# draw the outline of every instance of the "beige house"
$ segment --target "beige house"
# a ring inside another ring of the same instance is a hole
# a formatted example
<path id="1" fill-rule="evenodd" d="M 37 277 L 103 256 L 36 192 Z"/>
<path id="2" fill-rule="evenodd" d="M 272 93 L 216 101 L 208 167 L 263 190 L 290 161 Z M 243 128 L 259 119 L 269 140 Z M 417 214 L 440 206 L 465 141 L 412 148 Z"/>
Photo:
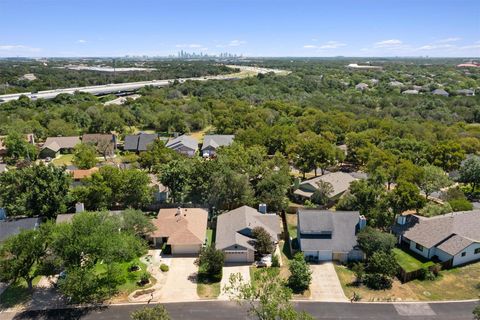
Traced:
<path id="1" fill-rule="evenodd" d="M 205 209 L 199 208 L 182 208 L 161 208 L 155 221 L 154 219 L 154 224 L 157 228 L 150 236 L 154 246 L 161 246 L 166 243 L 171 249 L 172 255 L 189 255 L 198 254 L 203 245 L 206 241 L 206 231 L 207 227 L 208 213 Z"/>

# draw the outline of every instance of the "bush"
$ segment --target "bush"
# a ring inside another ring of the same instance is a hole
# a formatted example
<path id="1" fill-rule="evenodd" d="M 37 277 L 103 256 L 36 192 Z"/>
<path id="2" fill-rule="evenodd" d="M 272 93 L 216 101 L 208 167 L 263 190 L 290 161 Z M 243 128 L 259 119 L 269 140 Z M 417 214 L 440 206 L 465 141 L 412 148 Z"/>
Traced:
<path id="1" fill-rule="evenodd" d="M 142 274 L 139 282 L 138 283 L 139 286 L 143 286 L 149 283 L 149 274 L 145 272 L 145 273 Z"/>
<path id="2" fill-rule="evenodd" d="M 169 270 L 169 266 L 165 264 L 161 264 L 160 266 L 160 270 L 163 272 L 168 272 Z"/>
<path id="3" fill-rule="evenodd" d="M 426 276 L 425 274 L 425 279 L 431 281 L 435 280 L 436 276 L 432 271 L 427 271 Z"/>
<path id="4" fill-rule="evenodd" d="M 368 288 L 375 290 L 383 290 L 390 289 L 392 286 L 392 279 L 388 277 L 378 273 L 373 273 L 371 274 L 366 274 L 364 280 L 364 282 Z"/>
<path id="5" fill-rule="evenodd" d="M 360 284 L 363 280 L 365 273 L 365 268 L 363 263 L 359 262 L 353 264 L 352 268 L 351 268 L 355 275 L 356 279 L 356 284 Z"/>
<path id="6" fill-rule="evenodd" d="M 422 268 L 418 270 L 418 274 L 417 278 L 420 280 L 425 280 L 427 276 L 427 273 L 430 271 L 426 268 Z"/>
<path id="7" fill-rule="evenodd" d="M 428 203 L 427 203 L 425 207 L 420 210 L 420 215 L 427 217 L 431 217 L 448 213 L 452 212 L 453 210 L 451 206 L 448 202 L 443 205 L 430 202 Z"/>
<path id="8" fill-rule="evenodd" d="M 453 199 L 455 200 L 451 200 L 448 202 L 451 206 L 454 212 L 461 211 L 469 211 L 473 209 L 473 207 L 472 203 L 465 199 Z"/>
<path id="9" fill-rule="evenodd" d="M 272 256 L 272 265 L 270 266 L 275 267 L 280 267 L 280 264 L 278 255 L 274 254 Z"/>
<path id="10" fill-rule="evenodd" d="M 440 274 L 440 272 L 442 268 L 441 264 L 437 263 L 435 265 L 431 266 L 430 271 L 436 276 L 434 277 L 438 277 Z"/>
<path id="11" fill-rule="evenodd" d="M 309 286 L 311 282 L 312 276 L 312 272 L 309 266 L 306 262 L 302 252 L 298 252 L 300 253 L 295 254 L 294 259 L 290 263 L 289 270 L 291 274 L 288 279 L 288 284 L 291 289 L 295 292 L 302 292 L 306 290 Z"/>

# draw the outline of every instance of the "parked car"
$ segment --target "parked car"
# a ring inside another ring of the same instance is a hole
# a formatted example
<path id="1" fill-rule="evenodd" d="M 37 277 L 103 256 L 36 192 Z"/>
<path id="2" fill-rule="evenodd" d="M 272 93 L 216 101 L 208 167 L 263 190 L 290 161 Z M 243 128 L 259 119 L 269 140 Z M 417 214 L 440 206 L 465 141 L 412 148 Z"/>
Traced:
<path id="1" fill-rule="evenodd" d="M 260 268 L 266 267 L 268 266 L 267 263 L 266 263 L 262 261 L 255 261 L 254 264 L 255 267 Z"/>

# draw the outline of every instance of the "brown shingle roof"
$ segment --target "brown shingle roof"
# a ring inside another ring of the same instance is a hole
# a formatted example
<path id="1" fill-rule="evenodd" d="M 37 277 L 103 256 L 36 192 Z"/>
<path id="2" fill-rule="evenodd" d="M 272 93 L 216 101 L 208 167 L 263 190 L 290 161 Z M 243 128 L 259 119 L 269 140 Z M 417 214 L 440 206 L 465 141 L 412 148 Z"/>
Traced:
<path id="1" fill-rule="evenodd" d="M 94 173 L 98 171 L 99 169 L 98 167 L 94 167 L 90 169 L 83 169 L 71 170 L 72 175 L 74 180 L 80 180 L 89 177 Z"/>
<path id="2" fill-rule="evenodd" d="M 157 228 L 151 235 L 153 237 L 168 237 L 167 243 L 171 245 L 186 245 L 203 244 L 205 240 L 206 236 L 208 213 L 205 209 L 199 208 L 161 208 L 154 223 Z"/>
<path id="3" fill-rule="evenodd" d="M 72 149 L 78 144 L 81 142 L 79 137 L 77 136 L 71 136 L 67 137 L 48 137 L 45 142 L 43 146 L 43 148 L 48 148 L 54 151 L 57 151 L 61 149 Z"/>

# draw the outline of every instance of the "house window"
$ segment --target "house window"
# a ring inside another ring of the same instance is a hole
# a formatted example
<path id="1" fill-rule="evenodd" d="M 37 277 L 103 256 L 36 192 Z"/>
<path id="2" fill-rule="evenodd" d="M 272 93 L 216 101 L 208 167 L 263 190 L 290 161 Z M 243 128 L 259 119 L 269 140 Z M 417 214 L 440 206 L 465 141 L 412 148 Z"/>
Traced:
<path id="1" fill-rule="evenodd" d="M 466 252 L 462 252 L 461 255 L 463 258 L 466 254 Z"/>
<path id="2" fill-rule="evenodd" d="M 415 248 L 420 251 L 423 251 L 424 247 L 421 245 L 417 243 L 416 242 Z"/>
<path id="3" fill-rule="evenodd" d="M 480 248 L 476 248 L 474 251 L 474 254 L 479 254 L 480 252 Z"/>

